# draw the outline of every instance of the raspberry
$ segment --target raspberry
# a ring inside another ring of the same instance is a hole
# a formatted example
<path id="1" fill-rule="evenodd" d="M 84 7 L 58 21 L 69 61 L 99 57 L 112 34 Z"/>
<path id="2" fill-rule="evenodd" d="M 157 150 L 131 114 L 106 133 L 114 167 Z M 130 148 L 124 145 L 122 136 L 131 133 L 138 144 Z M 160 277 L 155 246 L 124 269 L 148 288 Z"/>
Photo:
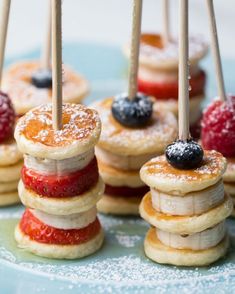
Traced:
<path id="1" fill-rule="evenodd" d="M 12 104 L 7 94 L 4 93 L 0 91 L 0 143 L 10 138 L 13 134 L 14 127 L 15 121 L 15 112 Z"/>
<path id="2" fill-rule="evenodd" d="M 235 96 L 229 96 L 225 102 L 217 100 L 212 103 L 205 111 L 203 115 L 202 124 L 202 130 L 201 134 L 202 144 L 205 149 L 213 149 L 218 151 L 222 153 L 226 157 L 235 157 Z"/>

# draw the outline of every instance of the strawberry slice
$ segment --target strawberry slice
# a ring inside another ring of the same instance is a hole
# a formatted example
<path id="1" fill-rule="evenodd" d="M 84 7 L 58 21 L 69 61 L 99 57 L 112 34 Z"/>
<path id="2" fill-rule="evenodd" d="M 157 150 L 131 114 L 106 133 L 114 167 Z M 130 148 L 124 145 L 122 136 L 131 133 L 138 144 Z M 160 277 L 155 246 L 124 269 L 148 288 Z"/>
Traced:
<path id="1" fill-rule="evenodd" d="M 112 196 L 117 196 L 122 197 L 120 196 L 127 197 L 131 197 L 135 196 L 138 197 L 142 197 L 149 191 L 149 187 L 147 186 L 146 186 L 135 188 L 124 186 L 117 187 L 111 186 L 106 184 L 105 187 L 105 193 Z"/>
<path id="2" fill-rule="evenodd" d="M 157 83 L 158 82 L 152 82 L 141 80 L 139 77 L 138 82 L 138 90 L 148 95 L 150 95 L 162 100 L 167 99 L 173 99 L 177 100 L 178 98 L 178 80 L 174 82 L 169 83 L 165 82 L 165 83 L 161 82 Z M 199 96 L 197 95 L 202 95 L 204 92 L 206 81 L 206 75 L 204 71 L 200 69 L 200 71 L 196 76 L 192 76 L 190 80 L 189 81 L 190 87 L 191 89 L 189 93 L 190 97 Z"/>
<path id="3" fill-rule="evenodd" d="M 69 229 L 67 230 L 55 228 L 45 224 L 33 215 L 29 209 L 26 209 L 23 215 L 19 225 L 23 233 L 30 237 L 30 239 L 41 243 L 60 245 L 78 245 L 87 242 L 92 239 L 96 235 L 97 235 L 101 228 L 100 222 L 99 222 L 98 218 L 92 223 L 86 227 L 79 229 Z"/>
<path id="4" fill-rule="evenodd" d="M 98 170 L 97 162 L 96 157 L 84 168 L 73 173 L 66 175 L 61 176 L 55 175 L 43 175 L 38 173 L 33 170 L 23 166 L 21 173 L 22 177 L 22 181 L 27 189 L 32 190 L 36 193 L 41 196 L 57 198 L 77 196 L 83 193 L 88 190 L 97 183 L 99 177 Z"/>

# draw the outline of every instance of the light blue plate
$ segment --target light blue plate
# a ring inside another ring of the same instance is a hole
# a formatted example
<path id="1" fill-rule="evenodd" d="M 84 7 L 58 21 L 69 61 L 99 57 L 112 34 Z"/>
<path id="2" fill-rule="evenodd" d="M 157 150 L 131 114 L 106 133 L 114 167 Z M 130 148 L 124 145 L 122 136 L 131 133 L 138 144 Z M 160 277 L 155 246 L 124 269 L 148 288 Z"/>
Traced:
<path id="1" fill-rule="evenodd" d="M 209 267 L 201 268 L 181 268 L 156 264 L 145 258 L 143 250 L 143 239 L 148 227 L 146 223 L 138 218 L 133 218 L 99 216 L 106 233 L 105 243 L 101 251 L 94 255 L 81 260 L 71 261 L 64 261 L 50 260 L 37 257 L 17 248 L 13 236 L 14 227 L 23 210 L 21 206 L 0 209 L 0 294 L 48 293 L 52 294 L 57 293 L 69 294 L 78 293 L 160 293 L 235 293 L 235 256 L 233 244 L 227 257 L 214 265 Z M 64 62 L 70 64 L 77 70 L 84 74 L 90 81 L 92 89 L 91 93 L 85 103 L 89 103 L 95 99 L 100 99 L 125 90 L 127 64 L 120 50 L 115 47 L 87 43 L 85 44 L 65 44 L 64 49 Z M 235 86 L 232 78 L 234 76 L 235 60 L 225 60 L 224 65 L 227 87 L 227 91 L 235 93 Z M 209 98 L 217 92 L 213 80 L 213 70 L 209 58 L 203 64 L 211 73 L 209 83 Z M 24 58 L 29 59 L 38 57 L 40 52 L 36 51 L 29 54 L 12 59 L 9 62 Z M 228 220 L 232 242 L 235 235 L 234 220 Z"/>

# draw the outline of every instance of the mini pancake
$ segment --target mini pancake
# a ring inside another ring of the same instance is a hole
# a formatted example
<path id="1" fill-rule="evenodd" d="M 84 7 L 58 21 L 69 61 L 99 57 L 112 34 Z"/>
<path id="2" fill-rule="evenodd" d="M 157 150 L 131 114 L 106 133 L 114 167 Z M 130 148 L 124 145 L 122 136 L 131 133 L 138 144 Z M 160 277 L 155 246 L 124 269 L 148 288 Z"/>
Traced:
<path id="1" fill-rule="evenodd" d="M 0 182 L 5 183 L 16 181 L 18 181 L 20 179 L 20 175 L 21 169 L 23 165 L 23 161 L 22 160 L 17 163 L 13 165 L 5 166 L 0 166 Z"/>
<path id="2" fill-rule="evenodd" d="M 151 68 L 158 69 L 163 71 L 176 70 L 178 67 L 178 42 L 176 39 L 172 39 L 166 46 L 163 45 L 163 41 L 162 36 L 158 34 L 153 34 L 145 33 L 141 35 L 140 54 L 139 60 L 140 64 Z M 189 55 L 190 67 L 196 64 L 208 53 L 208 46 L 203 39 L 198 36 L 190 36 L 189 39 Z M 129 44 L 124 47 L 124 54 L 129 58 L 130 50 Z"/>
<path id="3" fill-rule="evenodd" d="M 184 195 L 190 192 L 203 190 L 208 187 L 213 185 L 219 181 L 225 171 L 226 167 L 226 160 L 219 152 L 213 151 L 204 151 L 204 158 L 202 164 L 198 168 L 191 170 L 180 170 L 173 167 L 167 162 L 165 155 L 159 156 L 153 159 L 148 162 L 141 168 L 140 172 L 140 176 L 143 182 L 152 188 L 174 195 Z"/>
<path id="4" fill-rule="evenodd" d="M 107 214 L 120 215 L 139 215 L 139 205 L 141 201 L 141 197 L 134 197 L 136 196 L 127 197 L 113 196 L 106 194 L 104 194 L 101 199 L 97 204 L 97 208 L 99 212 Z"/>
<path id="5" fill-rule="evenodd" d="M 14 191 L 17 191 L 19 180 L 15 181 L 9 182 L 0 182 L 0 194 Z"/>
<path id="6" fill-rule="evenodd" d="M 97 110 L 100 116 L 102 123 L 102 130 L 100 139 L 97 146 L 108 151 L 112 150 L 112 153 L 124 156 L 136 156 L 146 154 L 161 154 L 167 145 L 175 139 L 177 135 L 177 123 L 176 119 L 172 113 L 158 110 L 154 111 L 151 122 L 146 127 L 140 128 L 128 128 L 123 126 L 114 119 L 111 112 L 111 109 L 113 98 L 106 98 L 108 99 L 94 103 L 91 107 Z"/>
<path id="7" fill-rule="evenodd" d="M 196 123 L 201 116 L 201 104 L 205 97 L 202 95 L 198 96 L 196 96 L 191 98 L 189 101 L 189 112 L 190 110 L 189 119 L 190 125 Z M 173 113 L 177 118 L 178 116 L 178 101 L 174 99 L 167 99 L 161 100 L 156 97 L 156 101 L 157 100 L 154 104 L 154 109 L 161 109 L 164 111 L 169 111 Z"/>
<path id="8" fill-rule="evenodd" d="M 50 214 L 61 215 L 66 215 L 83 212 L 95 206 L 102 196 L 104 191 L 104 184 L 101 177 L 96 185 L 86 192 L 78 196 L 62 198 L 52 198 L 41 196 L 35 193 L 31 190 L 26 189 L 22 181 L 20 181 L 18 186 L 19 196 L 23 204 L 27 207 L 37 209 Z"/>
<path id="9" fill-rule="evenodd" d="M 10 191 L 12 192 L 0 193 L 0 207 L 5 206 L 12 205 L 20 202 L 19 195 L 18 197 L 18 192 L 16 191 Z"/>
<path id="10" fill-rule="evenodd" d="M 230 183 L 224 182 L 224 188 L 225 190 L 231 197 L 235 197 L 235 181 L 234 183 Z"/>
<path id="11" fill-rule="evenodd" d="M 82 258 L 86 256 L 90 255 L 98 250 L 102 246 L 104 239 L 104 234 L 102 228 L 97 235 L 87 242 L 79 245 L 56 245 L 41 243 L 31 240 L 27 235 L 23 233 L 21 229 L 17 225 L 15 232 L 15 238 L 17 242 L 19 247 L 26 250 L 39 256 L 50 258 L 59 259 L 71 259 Z"/>
<path id="12" fill-rule="evenodd" d="M 17 163 L 21 160 L 22 160 L 23 156 L 18 149 L 17 146 L 16 142 L 12 139 L 10 141 L 4 142 L 0 144 L 0 167 L 2 166 L 6 166 L 13 165 Z"/>
<path id="13" fill-rule="evenodd" d="M 229 239 L 227 235 L 219 244 L 214 247 L 204 250 L 199 250 L 179 249 L 175 249 L 167 246 L 161 243 L 157 237 L 156 233 L 154 228 L 150 228 L 146 236 L 144 243 L 144 248 L 146 256 L 152 260 L 158 263 L 165 264 L 170 264 L 178 266 L 205 266 L 210 264 L 216 261 L 225 255 L 229 246 Z"/>
<path id="14" fill-rule="evenodd" d="M 19 148 L 21 152 L 37 157 L 60 160 L 76 156 L 86 152 L 95 146 L 99 138 L 101 127 L 101 123 L 97 112 L 82 105 L 76 104 L 68 104 L 63 104 L 62 112 L 63 110 L 63 126 L 61 130 L 54 130 L 52 124 L 52 104 L 48 104 L 42 105 L 30 111 L 23 117 L 19 119 L 15 131 L 15 137 Z"/>
<path id="15" fill-rule="evenodd" d="M 123 156 L 114 154 L 111 152 L 107 150 L 105 150 L 99 147 L 96 147 L 95 150 L 96 156 L 105 164 L 109 166 L 111 162 L 112 167 L 113 167 L 120 170 L 129 171 L 135 171 L 140 169 L 144 163 L 145 163 L 155 156 L 163 154 L 155 154 L 157 153 L 151 154 L 145 154 L 137 156 Z"/>
<path id="16" fill-rule="evenodd" d="M 227 168 L 223 176 L 224 183 L 225 182 L 231 182 L 235 183 L 235 158 L 227 158 Z"/>
<path id="17" fill-rule="evenodd" d="M 153 208 L 151 198 L 151 194 L 149 191 L 144 197 L 141 202 L 140 207 L 140 213 L 141 217 L 145 219 L 149 223 L 155 227 L 167 232 L 179 234 L 191 234 L 195 233 L 200 232 L 214 226 L 228 217 L 232 213 L 233 207 L 233 202 L 231 198 L 225 194 L 224 202 L 211 209 L 207 212 L 200 215 L 188 216 L 176 216 L 168 215 L 158 212 Z"/>
<path id="18" fill-rule="evenodd" d="M 6 72 L 3 78 L 3 90 L 8 93 L 11 98 L 17 114 L 22 115 L 24 114 L 33 108 L 45 103 L 51 102 L 52 92 L 51 88 L 38 88 L 34 86 L 31 82 L 32 77 L 33 73 L 40 69 L 40 65 L 39 61 L 21 61 L 23 62 L 18 62 L 10 66 Z M 80 103 L 85 96 L 87 95 L 88 91 L 88 83 L 83 77 L 72 70 L 68 66 L 63 66 L 63 98 L 64 102 L 75 103 Z"/>
<path id="19" fill-rule="evenodd" d="M 144 186 L 144 184 L 141 180 L 139 175 L 139 171 L 129 171 L 117 169 L 102 162 L 103 161 L 98 160 L 98 165 L 100 174 L 105 183 L 111 186 L 126 186 L 134 188 L 140 187 Z"/>

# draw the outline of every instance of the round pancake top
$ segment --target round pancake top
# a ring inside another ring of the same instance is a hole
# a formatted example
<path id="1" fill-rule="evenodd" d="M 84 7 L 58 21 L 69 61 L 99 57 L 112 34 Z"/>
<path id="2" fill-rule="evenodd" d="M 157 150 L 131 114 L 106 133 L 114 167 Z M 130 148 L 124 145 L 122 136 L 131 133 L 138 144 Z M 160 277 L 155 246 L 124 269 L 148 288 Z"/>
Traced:
<path id="1" fill-rule="evenodd" d="M 19 119 L 15 132 L 15 137 L 21 152 L 40 157 L 42 156 L 35 154 L 37 151 L 34 152 L 35 147 L 40 153 L 40 150 L 47 152 L 48 151 L 53 153 L 45 156 L 45 158 L 59 159 L 55 156 L 52 154 L 58 152 L 64 155 L 64 158 L 71 157 L 71 154 L 66 155 L 66 150 L 70 153 L 70 149 L 74 149 L 72 153 L 75 156 L 84 152 L 93 147 L 97 142 L 99 138 L 101 127 L 101 123 L 97 112 L 82 105 L 65 103 L 62 109 L 62 117 L 63 125 L 61 130 L 54 130 L 52 123 L 52 103 L 42 105 L 28 112 L 26 115 Z"/>
<path id="2" fill-rule="evenodd" d="M 190 170 L 180 170 L 175 168 L 170 165 L 166 159 L 165 155 L 159 156 L 153 159 L 148 162 L 141 168 L 140 173 L 141 179 L 148 185 L 152 188 L 174 195 L 183 195 L 195 191 L 199 191 L 204 189 L 218 182 L 221 178 L 226 168 L 226 159 L 219 152 L 213 151 L 204 151 L 204 156 L 202 164 L 198 168 Z"/>
<path id="3" fill-rule="evenodd" d="M 155 109 L 150 122 L 147 126 L 140 128 L 129 128 L 125 127 L 115 120 L 112 115 L 111 109 L 113 98 L 108 98 L 102 101 L 94 103 L 91 107 L 98 111 L 102 122 L 102 127 L 101 136 L 97 146 L 118 155 L 126 156 L 130 155 L 135 156 L 146 154 L 162 154 L 166 146 L 174 140 L 177 134 L 177 122 L 175 116 L 171 113 Z"/>
<path id="4" fill-rule="evenodd" d="M 13 64 L 9 68 L 5 73 L 3 79 L 3 89 L 8 93 L 11 98 L 17 113 L 19 114 L 23 114 L 33 108 L 46 103 L 51 102 L 52 94 L 52 88 L 39 88 L 33 85 L 31 81 L 34 73 L 41 68 L 40 61 L 22 61 Z M 81 76 L 65 65 L 63 65 L 63 98 L 65 102 L 70 102 L 73 97 L 75 97 L 86 94 L 88 87 L 87 81 Z"/>
<path id="5" fill-rule="evenodd" d="M 157 34 L 149 33 L 145 33 L 141 35 L 140 56 L 140 64 L 145 65 L 149 67 L 163 69 L 167 70 L 178 69 L 178 40 L 175 38 L 173 38 L 164 46 L 163 40 L 161 35 Z M 189 55 L 190 65 L 196 64 L 207 54 L 208 48 L 208 44 L 199 36 L 189 36 Z M 129 47 L 126 51 L 129 51 Z"/>

